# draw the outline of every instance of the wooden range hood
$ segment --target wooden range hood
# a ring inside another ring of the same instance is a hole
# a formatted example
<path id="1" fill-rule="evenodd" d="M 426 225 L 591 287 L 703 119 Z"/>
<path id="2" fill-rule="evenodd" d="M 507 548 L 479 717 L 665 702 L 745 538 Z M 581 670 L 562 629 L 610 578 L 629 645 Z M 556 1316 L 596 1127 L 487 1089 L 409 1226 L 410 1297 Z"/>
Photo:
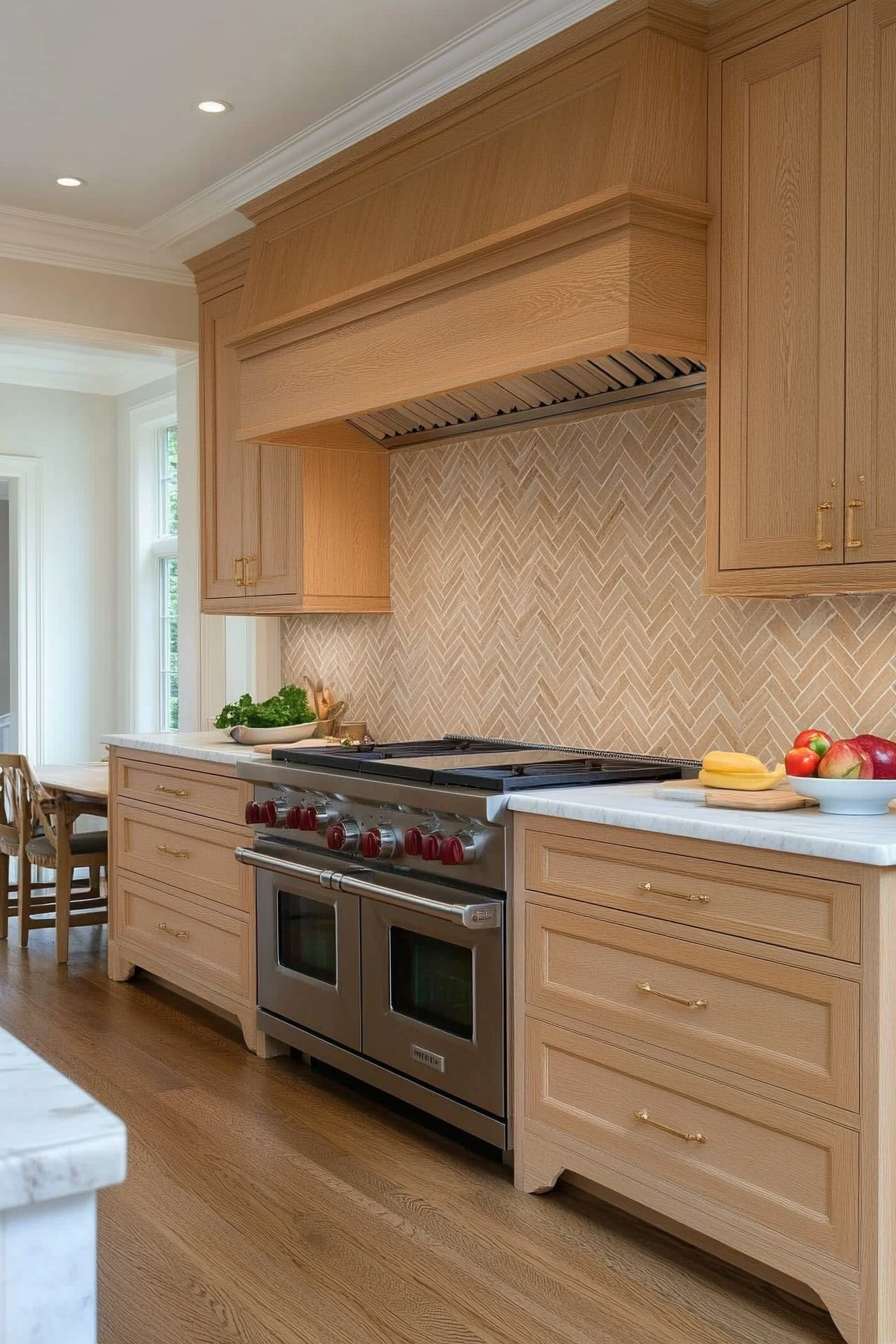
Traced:
<path id="1" fill-rule="evenodd" d="M 620 0 L 595 15 L 325 162 L 242 209 L 255 225 L 234 348 L 240 360 L 240 440 L 340 448 L 378 447 L 348 420 L 367 413 L 625 350 L 703 361 L 706 351 L 706 165 L 705 9 L 686 0 Z"/>

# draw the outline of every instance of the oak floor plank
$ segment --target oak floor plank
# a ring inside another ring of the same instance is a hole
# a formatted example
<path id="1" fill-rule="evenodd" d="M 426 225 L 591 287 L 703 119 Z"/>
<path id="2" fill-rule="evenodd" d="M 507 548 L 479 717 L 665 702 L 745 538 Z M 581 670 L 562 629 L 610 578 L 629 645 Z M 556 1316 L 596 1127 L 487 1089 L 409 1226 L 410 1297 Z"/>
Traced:
<path id="1" fill-rule="evenodd" d="M 288 1058 L 261 1062 L 244 1050 L 238 1030 L 143 978 L 122 986 L 105 978 L 103 931 L 74 930 L 68 967 L 56 967 L 51 933 L 36 933 L 28 949 L 0 942 L 0 1022 L 118 1113 L 129 1126 L 130 1171 L 127 1183 L 100 1196 L 101 1344 L 832 1344 L 840 1338 L 827 1317 L 794 1306 L 764 1286 L 641 1224 L 564 1188 L 542 1199 L 516 1193 L 508 1170 L 478 1145 L 459 1141 L 359 1088 Z"/>

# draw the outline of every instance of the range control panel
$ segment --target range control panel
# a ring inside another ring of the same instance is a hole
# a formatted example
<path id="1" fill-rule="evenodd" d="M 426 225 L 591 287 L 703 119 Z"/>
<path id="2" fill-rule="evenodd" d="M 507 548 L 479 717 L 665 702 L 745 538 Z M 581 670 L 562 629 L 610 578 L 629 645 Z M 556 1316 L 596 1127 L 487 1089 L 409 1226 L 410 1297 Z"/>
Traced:
<path id="1" fill-rule="evenodd" d="M 306 846 L 385 867 L 419 871 L 487 886 L 505 890 L 505 829 L 467 816 L 389 805 L 379 805 L 345 796 L 287 788 L 257 787 L 246 809 L 246 823 L 278 838 L 290 838 Z"/>

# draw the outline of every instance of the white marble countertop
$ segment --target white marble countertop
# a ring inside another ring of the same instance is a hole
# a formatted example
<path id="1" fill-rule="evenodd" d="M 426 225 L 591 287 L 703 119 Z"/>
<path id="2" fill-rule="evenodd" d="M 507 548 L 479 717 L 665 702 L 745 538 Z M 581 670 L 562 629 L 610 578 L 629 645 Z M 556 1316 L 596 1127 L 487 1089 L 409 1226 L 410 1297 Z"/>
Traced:
<path id="1" fill-rule="evenodd" d="M 126 1171 L 126 1129 L 122 1121 L 5 1030 L 0 1027 L 0 1211 L 92 1191 L 124 1181 Z"/>
<path id="2" fill-rule="evenodd" d="M 655 798 L 653 784 L 619 784 L 612 785 L 534 790 L 512 794 L 508 807 L 513 811 L 744 846 L 880 866 L 896 866 L 896 812 L 869 817 L 823 814 L 817 808 L 771 813 L 708 808 L 699 803 Z"/>
<path id="3" fill-rule="evenodd" d="M 243 746 L 227 739 L 222 730 L 193 733 L 175 731 L 171 732 L 136 734 L 108 734 L 101 737 L 102 742 L 110 746 L 199 759 L 219 764 L 235 764 L 238 760 L 257 759 L 269 759 L 258 756 L 251 747 Z"/>

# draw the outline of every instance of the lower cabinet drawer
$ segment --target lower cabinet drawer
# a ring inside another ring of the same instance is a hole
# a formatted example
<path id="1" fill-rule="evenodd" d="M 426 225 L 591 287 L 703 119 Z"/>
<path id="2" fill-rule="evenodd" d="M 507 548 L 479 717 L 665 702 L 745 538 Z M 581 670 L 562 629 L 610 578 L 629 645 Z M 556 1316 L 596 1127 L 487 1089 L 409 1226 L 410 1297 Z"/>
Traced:
<path id="1" fill-rule="evenodd" d="M 233 775 L 202 773 L 172 765 L 168 766 L 118 755 L 115 788 L 120 801 L 138 803 L 148 802 L 203 819 L 217 820 L 228 824 L 241 825 L 245 824 L 245 804 L 248 800 L 249 786 Z"/>
<path id="2" fill-rule="evenodd" d="M 248 913 L 252 908 L 254 897 L 253 871 L 237 862 L 234 856 L 235 849 L 244 841 L 244 836 L 236 830 L 207 824 L 177 815 L 170 815 L 129 805 L 120 805 L 117 810 L 115 863 L 118 869 L 164 883 Z"/>
<path id="3" fill-rule="evenodd" d="M 609 1153 L 643 1172 L 650 1172 L 715 1205 L 720 1212 L 733 1211 L 854 1267 L 858 1260 L 858 1135 L 853 1131 L 560 1028 L 529 1017 L 526 1022 L 526 1119 L 568 1136 L 593 1149 L 596 1162 Z"/>
<path id="4" fill-rule="evenodd" d="M 761 869 L 716 860 L 692 858 L 606 843 L 592 836 L 602 828 L 586 825 L 587 835 L 568 835 L 526 828 L 525 882 L 529 890 L 607 907 L 849 961 L 860 961 L 861 890 L 856 884 Z"/>
<path id="5" fill-rule="evenodd" d="M 116 939 L 126 944 L 133 953 L 142 948 L 152 955 L 154 961 L 165 962 L 171 969 L 171 979 L 177 980 L 178 970 L 200 984 L 227 992 L 241 999 L 249 995 L 251 958 L 254 954 L 250 925 L 246 922 L 129 880 L 126 874 L 119 874 L 116 896 L 115 919 Z"/>
<path id="6" fill-rule="evenodd" d="M 826 1103 L 857 1112 L 859 1105 L 859 1022 L 860 986 L 852 981 L 621 924 L 530 903 L 526 907 L 526 997 L 529 1005 L 659 1046 Z"/>

